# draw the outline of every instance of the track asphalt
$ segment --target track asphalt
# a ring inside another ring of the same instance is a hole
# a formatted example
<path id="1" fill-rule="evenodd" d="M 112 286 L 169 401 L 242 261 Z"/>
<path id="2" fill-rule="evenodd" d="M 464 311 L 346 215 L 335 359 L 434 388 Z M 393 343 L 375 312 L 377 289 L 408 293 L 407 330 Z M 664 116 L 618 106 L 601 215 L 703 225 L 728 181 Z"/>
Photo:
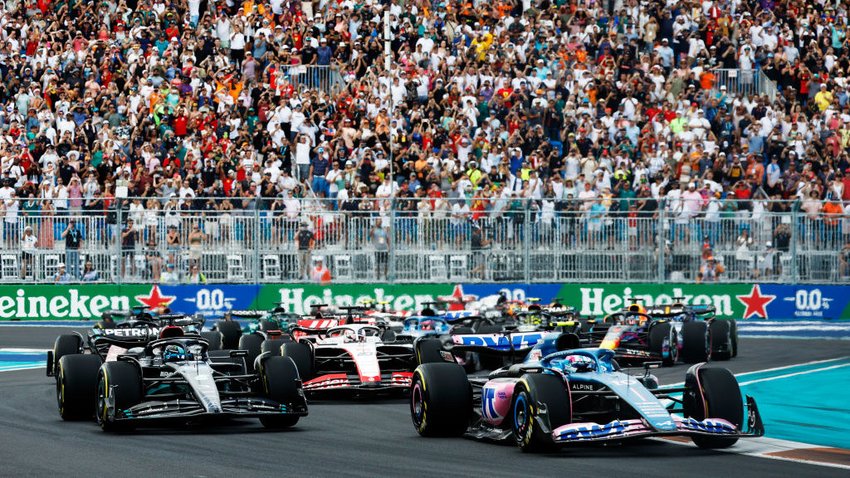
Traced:
<path id="1" fill-rule="evenodd" d="M 513 447 L 481 443 L 466 439 L 420 439 L 411 425 L 406 400 L 310 402 L 310 414 L 289 432 L 267 432 L 255 420 L 239 420 L 227 425 L 171 429 L 144 429 L 127 435 L 106 435 L 92 422 L 62 422 L 57 412 L 52 381 L 42 369 L 0 372 L 0 424 L 0 476 L 75 476 L 112 474 L 126 476 L 178 475 L 182 477 L 207 476 L 424 476 L 503 477 L 530 476 L 732 476 L 744 478 L 760 476 L 828 477 L 847 476 L 848 470 L 757 457 L 730 452 L 707 451 L 658 440 L 644 440 L 623 445 L 570 448 L 558 453 L 538 456 L 524 454 Z M 741 339 L 739 357 L 723 364 L 736 374 L 850 355 L 850 344 L 846 341 L 755 339 Z M 0 331 L 0 348 L 49 349 L 58 333 L 67 333 L 68 328 L 27 328 L 3 327 Z M 687 366 L 679 365 L 673 368 L 656 371 L 662 383 L 680 382 Z"/>

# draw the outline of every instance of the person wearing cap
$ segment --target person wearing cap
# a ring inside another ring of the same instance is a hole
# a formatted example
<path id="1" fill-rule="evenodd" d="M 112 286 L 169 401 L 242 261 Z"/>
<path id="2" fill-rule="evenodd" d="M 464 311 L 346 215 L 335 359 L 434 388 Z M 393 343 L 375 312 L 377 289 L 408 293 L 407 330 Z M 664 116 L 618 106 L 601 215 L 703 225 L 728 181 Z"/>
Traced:
<path id="1" fill-rule="evenodd" d="M 175 264 L 172 262 L 167 263 L 165 271 L 161 274 L 160 279 L 160 283 L 170 285 L 174 285 L 180 283 L 180 274 L 176 271 Z"/>
<path id="2" fill-rule="evenodd" d="M 65 263 L 58 263 L 58 269 L 54 277 L 54 284 L 63 283 L 69 283 L 71 280 L 71 276 L 67 273 Z"/>
<path id="3" fill-rule="evenodd" d="M 28 273 L 34 273 L 31 270 L 33 263 L 33 259 L 36 248 L 37 238 L 35 235 L 31 226 L 26 226 L 20 242 L 22 262 L 20 274 L 20 279 L 25 279 Z"/>
<path id="4" fill-rule="evenodd" d="M 324 261 L 322 256 L 313 256 L 313 266 L 310 272 L 310 277 L 313 282 L 323 284 L 329 284 L 331 281 L 331 274 L 329 269 L 325 266 Z"/>
<path id="5" fill-rule="evenodd" d="M 65 261 L 70 264 L 69 273 L 73 279 L 79 279 L 80 256 L 79 252 L 82 247 L 84 238 L 82 232 L 77 227 L 75 219 L 71 218 L 61 236 L 65 241 Z"/>
<path id="6" fill-rule="evenodd" d="M 309 266 L 313 248 L 315 247 L 315 235 L 310 229 L 308 221 L 304 220 L 301 224 L 296 236 L 296 240 L 299 254 L 299 272 L 302 280 L 309 280 L 310 276 Z"/>
<path id="7" fill-rule="evenodd" d="M 825 83 L 821 83 L 819 87 L 819 91 L 815 95 L 814 100 L 820 112 L 824 112 L 832 103 L 834 98 L 833 94 L 827 89 L 827 85 Z"/>

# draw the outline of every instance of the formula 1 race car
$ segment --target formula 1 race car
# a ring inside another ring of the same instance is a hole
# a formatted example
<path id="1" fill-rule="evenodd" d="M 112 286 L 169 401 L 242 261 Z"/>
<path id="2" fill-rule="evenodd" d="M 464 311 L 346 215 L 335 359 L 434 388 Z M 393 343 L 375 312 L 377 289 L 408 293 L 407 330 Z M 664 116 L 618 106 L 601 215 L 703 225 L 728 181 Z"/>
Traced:
<path id="1" fill-rule="evenodd" d="M 301 333 L 298 341 L 281 343 L 280 356 L 291 358 L 297 366 L 306 392 L 352 391 L 362 393 L 385 391 L 404 391 L 409 387 L 413 369 L 418 363 L 416 343 L 384 343 L 381 338 L 385 330 L 369 324 L 345 324 L 324 329 L 293 327 L 292 331 Z M 424 352 L 429 354 L 426 360 L 443 361 L 434 347 Z"/>
<path id="2" fill-rule="evenodd" d="M 764 429 L 754 398 L 746 397 L 746 412 L 739 387 L 733 375 L 726 369 L 706 367 L 702 362 L 687 370 L 684 387 L 659 389 L 656 380 L 648 371 L 659 363 L 647 363 L 644 376 L 635 377 L 622 372 L 614 359 L 614 352 L 606 349 L 571 349 L 578 341 L 577 335 L 563 341 L 569 334 L 563 334 L 557 338 L 547 339 L 537 346 L 526 362 L 497 370 L 485 377 L 468 376 L 460 365 L 452 363 L 426 363 L 415 369 L 411 387 L 410 407 L 413 424 L 420 436 L 466 436 L 493 441 L 513 441 L 524 451 L 543 451 L 574 443 L 620 441 L 628 439 L 657 436 L 689 436 L 700 448 L 726 448 L 735 444 L 739 438 L 763 436 Z M 672 405 L 665 405 L 662 400 L 670 401 Z"/>
<path id="3" fill-rule="evenodd" d="M 672 366 L 680 360 L 691 364 L 711 360 L 727 360 L 737 354 L 737 327 L 735 321 L 718 319 L 712 306 L 688 305 L 678 302 L 667 305 L 658 305 L 647 309 L 638 302 L 634 302 L 624 310 L 608 315 L 600 322 L 593 322 L 586 337 L 590 345 L 615 351 L 617 360 L 623 365 L 634 365 L 649 361 L 661 361 L 664 366 Z"/>
<path id="4" fill-rule="evenodd" d="M 56 366 L 56 396 L 61 417 L 66 420 L 91 418 L 93 411 L 101 428 L 106 431 L 124 430 L 140 424 L 173 421 L 194 421 L 220 418 L 257 417 L 266 428 L 285 428 L 295 425 L 301 416 L 307 416 L 307 407 L 297 369 L 291 360 L 266 354 L 256 359 L 255 372 L 249 372 L 244 362 L 245 350 L 210 351 L 206 340 L 198 335 L 188 336 L 178 326 L 165 326 L 158 337 L 138 347 L 138 340 L 127 341 L 122 337 L 104 335 L 94 339 L 96 353 L 63 355 Z"/>
<path id="5" fill-rule="evenodd" d="M 118 350 L 111 342 L 100 338 L 113 338 L 128 346 L 142 346 L 151 340 L 156 339 L 163 328 L 170 325 L 180 326 L 185 334 L 201 336 L 208 340 L 210 350 L 219 350 L 221 342 L 216 333 L 201 332 L 204 324 L 204 317 L 200 315 L 189 316 L 181 314 L 166 314 L 154 316 L 146 311 L 146 306 L 129 311 L 111 311 L 103 314 L 103 318 L 83 335 L 77 332 L 61 335 L 55 340 L 53 349 L 47 352 L 47 376 L 53 376 L 63 355 L 71 354 L 94 353 L 117 353 L 125 349 Z"/>

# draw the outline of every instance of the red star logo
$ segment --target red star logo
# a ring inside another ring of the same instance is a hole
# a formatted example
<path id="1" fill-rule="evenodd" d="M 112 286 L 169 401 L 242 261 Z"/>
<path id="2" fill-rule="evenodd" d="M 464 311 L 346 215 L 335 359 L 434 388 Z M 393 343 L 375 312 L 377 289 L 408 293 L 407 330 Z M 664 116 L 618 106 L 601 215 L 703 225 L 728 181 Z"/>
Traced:
<path id="1" fill-rule="evenodd" d="M 161 307 L 165 307 L 172 303 L 176 298 L 176 296 L 172 296 L 162 295 L 158 285 L 153 285 L 148 296 L 139 295 L 134 297 L 138 302 L 147 306 L 153 310 Z"/>
<path id="2" fill-rule="evenodd" d="M 446 296 L 438 296 L 438 300 L 449 304 L 448 311 L 460 311 L 465 310 L 465 304 L 477 300 L 478 297 L 474 295 L 468 295 L 464 294 L 462 286 L 458 284 L 454 287 L 452 295 Z"/>
<path id="3" fill-rule="evenodd" d="M 754 315 L 767 320 L 768 316 L 766 309 L 766 306 L 776 299 L 776 295 L 762 295 L 758 284 L 754 284 L 749 295 L 741 295 L 735 296 L 739 301 L 747 307 L 742 318 L 747 319 Z"/>

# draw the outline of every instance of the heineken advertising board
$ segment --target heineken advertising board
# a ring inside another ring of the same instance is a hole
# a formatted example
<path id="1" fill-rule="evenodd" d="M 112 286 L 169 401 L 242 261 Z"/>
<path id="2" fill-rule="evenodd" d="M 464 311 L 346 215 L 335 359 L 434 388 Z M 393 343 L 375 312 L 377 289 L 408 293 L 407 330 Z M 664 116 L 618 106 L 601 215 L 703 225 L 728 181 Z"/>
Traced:
<path id="1" fill-rule="evenodd" d="M 850 320 L 850 286 L 838 286 L 758 284 L 499 284 L 488 283 L 444 284 L 351 284 L 329 285 L 304 284 L 218 285 L 188 285 L 166 286 L 131 284 L 120 285 L 102 284 L 68 285 L 0 286 L 0 320 L 89 320 L 99 318 L 104 311 L 126 309 L 132 306 L 169 307 L 173 312 L 202 313 L 209 317 L 218 317 L 232 309 L 269 309 L 278 305 L 293 313 L 308 314 L 313 304 L 352 305 L 367 299 L 386 303 L 389 309 L 414 311 L 422 309 L 424 303 L 442 299 L 461 299 L 465 303 L 503 294 L 510 300 L 525 300 L 534 296 L 545 304 L 557 298 L 563 303 L 578 308 L 582 316 L 602 316 L 620 310 L 633 298 L 641 299 L 645 305 L 667 303 L 680 296 L 686 303 L 714 305 L 721 317 L 752 320 Z"/>

